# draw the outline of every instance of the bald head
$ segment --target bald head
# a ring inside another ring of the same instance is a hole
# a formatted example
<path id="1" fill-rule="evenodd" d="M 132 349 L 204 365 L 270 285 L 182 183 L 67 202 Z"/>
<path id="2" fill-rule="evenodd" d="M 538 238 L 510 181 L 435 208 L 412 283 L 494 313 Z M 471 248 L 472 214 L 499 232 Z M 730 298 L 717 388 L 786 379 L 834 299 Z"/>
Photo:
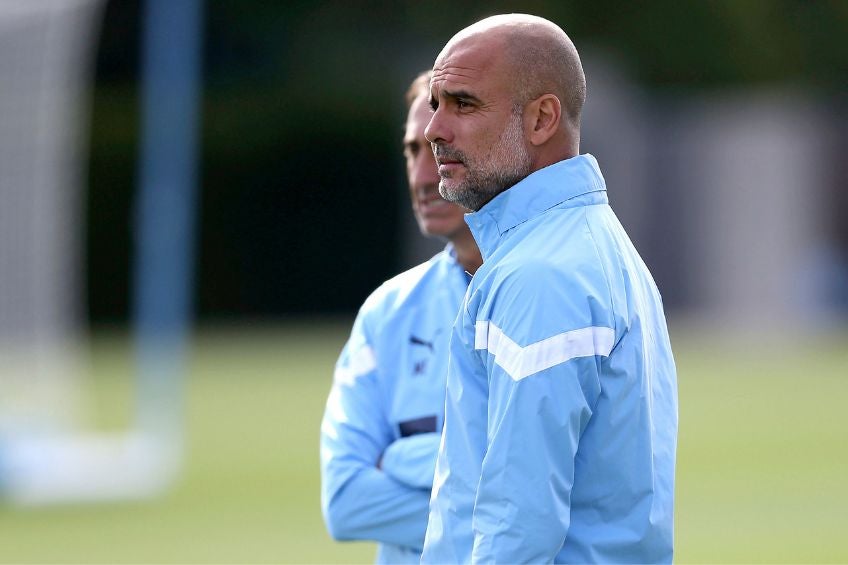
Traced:
<path id="1" fill-rule="evenodd" d="M 439 166 L 440 192 L 444 198 L 472 210 L 478 210 L 494 197 L 536 171 L 579 154 L 580 116 L 585 96 L 585 80 L 577 51 L 567 35 L 553 23 L 534 16 L 511 14 L 486 18 L 459 32 L 447 43 L 435 61 L 429 87 L 429 100 L 433 113 L 425 132 L 426 139 L 431 142 Z"/>
<path id="2" fill-rule="evenodd" d="M 483 41 L 502 57 L 501 64 L 507 67 L 506 71 L 512 78 L 510 82 L 514 103 L 521 105 L 544 94 L 554 94 L 562 104 L 564 121 L 563 126 L 579 130 L 580 118 L 586 95 L 586 82 L 578 52 L 570 39 L 560 27 L 546 19 L 526 14 L 504 14 L 485 18 L 460 31 L 446 44 L 437 61 L 453 50 L 465 44 Z"/>

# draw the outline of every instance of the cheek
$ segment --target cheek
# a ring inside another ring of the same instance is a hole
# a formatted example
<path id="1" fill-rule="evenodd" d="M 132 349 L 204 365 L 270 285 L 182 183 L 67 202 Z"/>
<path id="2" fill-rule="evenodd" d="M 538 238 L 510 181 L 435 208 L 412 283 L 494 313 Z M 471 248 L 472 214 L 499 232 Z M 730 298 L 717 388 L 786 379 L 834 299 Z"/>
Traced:
<path id="1" fill-rule="evenodd" d="M 469 133 L 468 142 L 470 153 L 479 160 L 481 157 L 484 158 L 490 154 L 493 146 L 497 141 L 497 135 L 494 134 L 491 127 L 481 127 Z"/>

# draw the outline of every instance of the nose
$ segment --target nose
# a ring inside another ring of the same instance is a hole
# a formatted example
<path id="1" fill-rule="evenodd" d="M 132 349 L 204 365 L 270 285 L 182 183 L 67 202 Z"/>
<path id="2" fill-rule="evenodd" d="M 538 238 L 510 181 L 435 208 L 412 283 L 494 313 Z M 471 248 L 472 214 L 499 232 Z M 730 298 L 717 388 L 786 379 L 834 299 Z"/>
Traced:
<path id="1" fill-rule="evenodd" d="M 438 168 L 430 145 L 426 144 L 418 152 L 414 158 L 409 171 L 409 182 L 412 187 L 421 188 L 436 184 L 439 182 Z"/>
<path id="2" fill-rule="evenodd" d="M 425 138 L 432 143 L 450 143 L 450 131 L 447 126 L 444 113 L 441 108 L 437 108 L 431 117 L 429 122 L 425 129 Z"/>

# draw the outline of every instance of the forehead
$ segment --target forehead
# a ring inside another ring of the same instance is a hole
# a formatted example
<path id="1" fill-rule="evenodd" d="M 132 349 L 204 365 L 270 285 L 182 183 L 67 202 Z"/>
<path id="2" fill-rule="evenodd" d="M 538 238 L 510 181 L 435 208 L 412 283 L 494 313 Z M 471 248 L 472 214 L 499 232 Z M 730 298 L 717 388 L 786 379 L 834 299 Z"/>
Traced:
<path id="1" fill-rule="evenodd" d="M 422 91 L 414 100 L 410 106 L 407 117 L 404 139 L 411 139 L 424 137 L 424 131 L 432 116 L 432 112 L 428 100 L 428 92 Z"/>
<path id="2" fill-rule="evenodd" d="M 442 89 L 454 90 L 458 89 L 471 90 L 487 89 L 499 85 L 503 71 L 502 47 L 496 40 L 478 35 L 448 45 L 440 54 L 435 63 L 430 84 L 431 94 L 436 95 Z"/>

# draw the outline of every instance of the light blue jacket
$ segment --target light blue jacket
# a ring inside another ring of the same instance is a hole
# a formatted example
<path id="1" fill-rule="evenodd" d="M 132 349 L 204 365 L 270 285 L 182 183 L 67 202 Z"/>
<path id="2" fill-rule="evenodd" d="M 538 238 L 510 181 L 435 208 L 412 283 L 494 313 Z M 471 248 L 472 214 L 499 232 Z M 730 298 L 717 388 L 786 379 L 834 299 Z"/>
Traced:
<path id="1" fill-rule="evenodd" d="M 445 425 L 439 456 L 422 563 L 562 563 L 671 562 L 673 542 L 673 500 L 677 421 L 676 373 L 660 297 L 652 277 L 609 206 L 605 184 L 594 157 L 585 154 L 539 170 L 466 217 L 485 260 L 471 284 L 453 331 L 450 347 Z"/>
<path id="2" fill-rule="evenodd" d="M 418 563 L 424 538 L 436 456 L 444 415 L 445 380 L 450 332 L 468 283 L 467 275 L 456 261 L 451 245 L 430 260 L 385 282 L 364 303 L 336 366 L 333 386 L 328 399 L 321 429 L 322 510 L 329 533 L 337 540 L 371 540 L 380 543 L 377 558 L 378 563 Z"/>

